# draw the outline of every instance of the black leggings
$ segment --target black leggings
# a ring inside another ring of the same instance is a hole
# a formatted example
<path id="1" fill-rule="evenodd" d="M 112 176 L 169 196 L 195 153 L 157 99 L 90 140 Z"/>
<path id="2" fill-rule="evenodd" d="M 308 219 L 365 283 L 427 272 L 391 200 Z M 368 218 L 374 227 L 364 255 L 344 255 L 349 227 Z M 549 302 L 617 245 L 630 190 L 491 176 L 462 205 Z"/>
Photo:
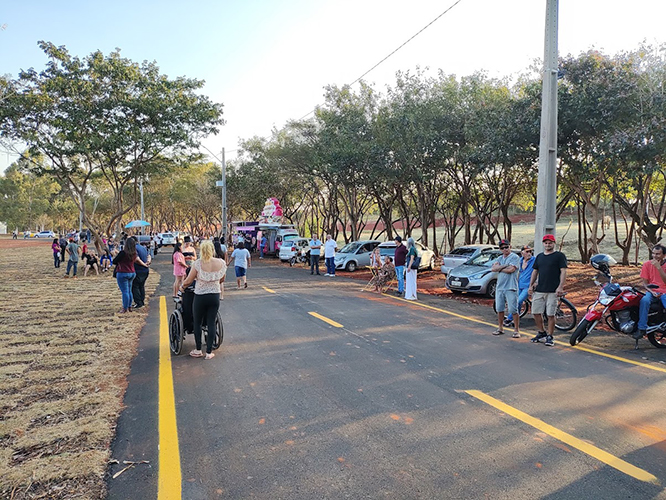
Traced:
<path id="1" fill-rule="evenodd" d="M 206 353 L 212 353 L 212 346 L 215 336 L 215 322 L 220 303 L 220 293 L 211 293 L 207 294 L 195 295 L 193 303 L 193 317 L 195 341 L 197 350 L 201 350 L 202 346 L 202 342 L 201 338 L 202 334 L 202 322 L 205 318 L 208 331 Z"/>

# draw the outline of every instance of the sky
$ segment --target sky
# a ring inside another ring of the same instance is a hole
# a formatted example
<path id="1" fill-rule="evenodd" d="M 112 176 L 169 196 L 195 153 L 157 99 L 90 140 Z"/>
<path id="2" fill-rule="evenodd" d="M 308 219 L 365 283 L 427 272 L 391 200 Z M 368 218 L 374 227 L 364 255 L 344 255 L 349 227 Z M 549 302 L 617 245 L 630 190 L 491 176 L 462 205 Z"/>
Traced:
<path id="1" fill-rule="evenodd" d="M 454 4 L 457 0 L 335 0 L 189 0 L 116 0 L 112 2 L 32 0 L 0 0 L 0 74 L 16 77 L 21 69 L 44 69 L 47 59 L 36 43 L 43 40 L 66 46 L 70 54 L 83 57 L 98 49 L 107 54 L 119 47 L 122 56 L 137 62 L 155 61 L 163 74 L 206 80 L 202 93 L 224 106 L 225 124 L 218 135 L 207 138 L 202 144 L 219 158 L 224 147 L 227 159 L 233 159 L 240 139 L 270 136 L 272 128 L 281 128 L 288 120 L 301 118 L 323 102 L 324 86 L 349 84 Z M 453 8 L 363 79 L 380 90 L 394 83 L 396 72 L 423 68 L 463 76 L 482 70 L 492 77 L 504 77 L 527 71 L 543 55 L 546 0 L 461 0 Z M 666 0 L 563 0 L 559 2 L 559 55 L 576 54 L 595 48 L 609 54 L 636 49 L 643 40 L 653 44 L 666 43 Z M 0 147 L 0 172 L 16 160 Z"/>

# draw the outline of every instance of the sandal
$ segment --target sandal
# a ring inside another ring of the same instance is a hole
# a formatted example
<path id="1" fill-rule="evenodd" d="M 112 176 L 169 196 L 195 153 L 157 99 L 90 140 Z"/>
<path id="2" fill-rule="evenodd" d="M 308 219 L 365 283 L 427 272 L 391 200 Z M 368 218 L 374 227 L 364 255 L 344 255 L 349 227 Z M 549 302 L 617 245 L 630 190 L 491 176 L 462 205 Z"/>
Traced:
<path id="1" fill-rule="evenodd" d="M 521 338 L 521 336 L 519 332 L 514 332 L 512 336 L 512 338 Z"/>
<path id="2" fill-rule="evenodd" d="M 505 333 L 503 330 L 497 329 L 494 333 L 493 331 L 493 335 L 497 336 L 502 335 Z"/>
<path id="3" fill-rule="evenodd" d="M 213 353 L 207 353 L 205 356 L 205 360 L 209 360 L 215 357 L 215 354 Z"/>
<path id="4" fill-rule="evenodd" d="M 188 354 L 192 357 L 199 358 L 204 356 L 201 350 L 195 350 L 197 349 L 193 350 Z"/>

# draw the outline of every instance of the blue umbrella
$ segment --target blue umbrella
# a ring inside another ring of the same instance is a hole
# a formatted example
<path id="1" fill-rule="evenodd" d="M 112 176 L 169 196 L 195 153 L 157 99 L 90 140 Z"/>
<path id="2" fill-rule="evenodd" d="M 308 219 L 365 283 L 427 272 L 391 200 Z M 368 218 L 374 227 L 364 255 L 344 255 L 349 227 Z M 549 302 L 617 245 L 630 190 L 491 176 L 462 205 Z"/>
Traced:
<path id="1" fill-rule="evenodd" d="M 131 228 L 140 227 L 151 226 L 151 223 L 148 222 L 143 220 L 133 220 L 126 225 L 125 228 Z"/>

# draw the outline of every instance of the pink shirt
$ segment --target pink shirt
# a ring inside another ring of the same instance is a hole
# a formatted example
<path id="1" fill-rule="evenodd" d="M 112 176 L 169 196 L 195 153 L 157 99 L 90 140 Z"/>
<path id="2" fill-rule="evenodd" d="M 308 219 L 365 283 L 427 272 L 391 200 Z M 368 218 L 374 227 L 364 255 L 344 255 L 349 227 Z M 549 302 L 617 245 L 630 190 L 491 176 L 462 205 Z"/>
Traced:
<path id="1" fill-rule="evenodd" d="M 640 275 L 641 278 L 647 280 L 649 284 L 654 284 L 659 286 L 659 288 L 652 290 L 659 293 L 666 293 L 666 284 L 663 280 L 658 270 L 654 266 L 651 261 L 648 261 L 643 264 Z M 662 269 L 666 270 L 666 262 L 662 265 Z"/>
<path id="2" fill-rule="evenodd" d="M 174 276 L 186 276 L 187 264 L 186 266 L 184 255 L 180 252 L 175 252 L 172 257 L 172 261 L 174 266 L 173 271 Z"/>

